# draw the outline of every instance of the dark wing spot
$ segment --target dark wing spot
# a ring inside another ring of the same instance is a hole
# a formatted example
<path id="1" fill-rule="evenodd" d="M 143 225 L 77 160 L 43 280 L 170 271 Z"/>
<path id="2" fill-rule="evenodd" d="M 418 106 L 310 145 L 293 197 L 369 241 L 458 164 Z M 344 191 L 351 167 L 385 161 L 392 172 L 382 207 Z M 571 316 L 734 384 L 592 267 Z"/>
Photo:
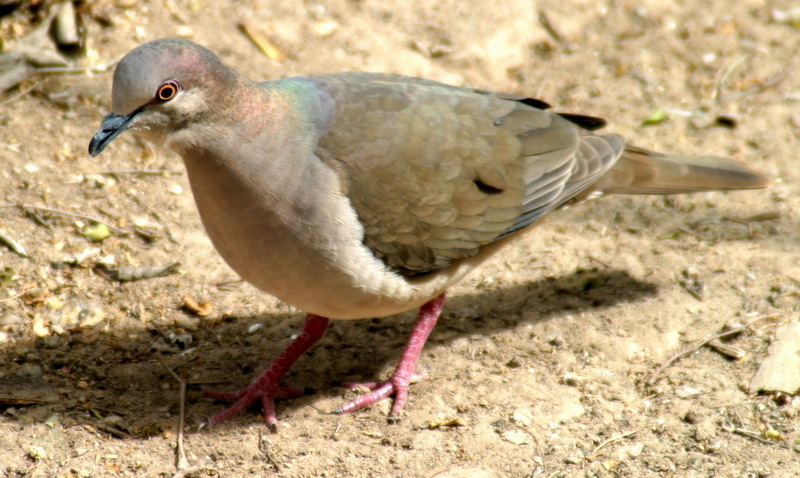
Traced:
<path id="1" fill-rule="evenodd" d="M 551 105 L 546 102 L 538 99 L 525 97 L 524 95 L 521 95 L 509 93 L 502 93 L 484 89 L 472 89 L 476 93 L 488 96 L 505 100 L 514 101 L 536 108 L 543 110 L 549 109 Z"/>
<path id="2" fill-rule="evenodd" d="M 520 103 L 536 108 L 543 110 L 550 109 L 551 105 L 541 100 L 533 98 L 524 98 L 517 101 L 521 102 Z"/>
<path id="3" fill-rule="evenodd" d="M 715 125 L 732 129 L 736 128 L 737 124 L 736 118 L 730 116 L 720 115 L 713 120 Z"/>
<path id="4" fill-rule="evenodd" d="M 486 183 L 479 179 L 475 179 L 473 182 L 479 190 L 485 194 L 490 195 L 498 194 L 503 192 L 503 190 L 490 185 Z"/>
<path id="5" fill-rule="evenodd" d="M 584 115 L 565 113 L 557 113 L 562 117 L 574 124 L 589 131 L 594 131 L 603 127 L 606 125 L 606 121 L 602 118 Z"/>

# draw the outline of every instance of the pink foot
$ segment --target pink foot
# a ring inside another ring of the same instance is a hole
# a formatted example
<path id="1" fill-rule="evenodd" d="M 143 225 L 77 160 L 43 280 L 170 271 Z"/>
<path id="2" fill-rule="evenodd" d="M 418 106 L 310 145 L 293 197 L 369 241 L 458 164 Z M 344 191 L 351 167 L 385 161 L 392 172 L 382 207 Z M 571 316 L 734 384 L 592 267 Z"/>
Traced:
<path id="1" fill-rule="evenodd" d="M 408 389 L 410 384 L 422 379 L 425 376 L 414 372 L 414 366 L 428 337 L 435 325 L 443 307 L 445 298 L 443 294 L 422 305 L 418 317 L 400 360 L 391 378 L 384 382 L 348 383 L 343 384 L 346 388 L 367 387 L 371 392 L 337 408 L 333 413 L 340 414 L 349 413 L 371 405 L 394 395 L 394 401 L 388 418 L 391 423 L 400 420 L 400 414 L 408 398 Z"/>
<path id="2" fill-rule="evenodd" d="M 327 327 L 329 319 L 324 317 L 308 314 L 302 332 L 279 356 L 262 374 L 247 387 L 235 392 L 221 392 L 210 390 L 204 390 L 205 395 L 218 400 L 234 403 L 231 407 L 203 422 L 201 426 L 212 426 L 241 413 L 248 408 L 255 402 L 260 399 L 266 424 L 271 431 L 277 432 L 277 420 L 274 404 L 274 398 L 295 398 L 303 394 L 303 390 L 298 388 L 285 388 L 280 386 L 280 382 L 285 374 L 294 362 L 322 337 Z"/>

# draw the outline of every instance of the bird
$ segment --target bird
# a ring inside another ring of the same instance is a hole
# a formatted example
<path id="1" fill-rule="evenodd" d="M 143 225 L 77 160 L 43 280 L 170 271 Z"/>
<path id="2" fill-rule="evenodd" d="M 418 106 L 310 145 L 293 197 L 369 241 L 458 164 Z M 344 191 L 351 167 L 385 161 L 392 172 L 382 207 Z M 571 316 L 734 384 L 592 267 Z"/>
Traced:
<path id="1" fill-rule="evenodd" d="M 112 86 L 112 108 L 89 143 L 89 155 L 96 156 L 121 133 L 130 130 L 182 157 L 202 224 L 219 254 L 246 282 L 307 313 L 302 331 L 256 380 L 237 392 L 204 391 L 210 397 L 233 404 L 202 423 L 213 426 L 259 403 L 268 428 L 277 431 L 275 400 L 300 396 L 302 389 L 282 386 L 283 375 L 324 333 L 330 321 L 383 317 L 418 309 L 418 315 L 395 371 L 388 380 L 347 386 L 365 385 L 370 391 L 337 408 L 334 413 L 351 413 L 391 397 L 390 421 L 398 420 L 407 402 L 410 383 L 422 378 L 415 370 L 416 361 L 443 308 L 447 290 L 499 250 L 512 244 L 549 212 L 602 194 L 674 194 L 704 191 L 765 188 L 770 178 L 735 160 L 709 156 L 695 157 L 663 154 L 630 145 L 618 134 L 597 132 L 607 123 L 599 117 L 554 112 L 546 102 L 525 96 L 457 86 L 396 74 L 352 72 L 303 76 L 256 83 L 225 64 L 215 53 L 187 39 L 165 38 L 145 43 L 128 52 L 115 69 Z"/>

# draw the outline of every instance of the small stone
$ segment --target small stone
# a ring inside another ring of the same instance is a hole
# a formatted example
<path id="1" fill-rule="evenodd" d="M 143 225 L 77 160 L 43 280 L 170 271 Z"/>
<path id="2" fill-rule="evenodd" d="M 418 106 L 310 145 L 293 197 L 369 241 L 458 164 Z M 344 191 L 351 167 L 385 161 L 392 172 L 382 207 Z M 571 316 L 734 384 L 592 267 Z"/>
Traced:
<path id="1" fill-rule="evenodd" d="M 177 316 L 174 321 L 176 327 L 178 327 L 188 331 L 196 331 L 199 327 L 200 323 L 199 319 L 193 317 L 181 316 Z"/>
<path id="2" fill-rule="evenodd" d="M 676 395 L 681 398 L 688 398 L 696 396 L 702 394 L 702 390 L 695 388 L 687 386 L 681 386 L 676 389 Z"/>
<path id="3" fill-rule="evenodd" d="M 56 413 L 56 414 L 51 415 L 45 420 L 44 424 L 49 427 L 53 428 L 60 424 L 61 420 L 61 415 Z"/>
<path id="4" fill-rule="evenodd" d="M 105 314 L 102 308 L 95 304 L 90 304 L 81 308 L 81 309 L 78 315 L 78 328 L 89 328 L 97 325 L 105 319 Z"/>
<path id="5" fill-rule="evenodd" d="M 527 433 L 523 431 L 519 430 L 509 430 L 502 433 L 501 436 L 504 440 L 516 445 L 526 445 L 532 442 L 532 437 Z"/>
<path id="6" fill-rule="evenodd" d="M 559 347 L 565 344 L 565 342 L 563 336 L 560 332 L 555 332 L 547 337 L 546 339 L 549 344 L 555 347 Z"/>
<path id="7" fill-rule="evenodd" d="M 43 460 L 47 458 L 47 454 L 45 450 L 42 446 L 31 446 L 27 452 L 27 456 L 35 461 L 39 461 Z"/>
<path id="8" fill-rule="evenodd" d="M 521 426 L 529 426 L 532 424 L 534 417 L 532 411 L 529 409 L 519 409 L 514 412 L 512 416 L 512 420 L 517 424 Z"/>
<path id="9" fill-rule="evenodd" d="M 567 385 L 575 387 L 583 383 L 586 379 L 574 373 L 570 372 L 566 372 L 562 378 L 562 382 Z"/>
<path id="10" fill-rule="evenodd" d="M 185 25 L 182 25 L 177 28 L 176 32 L 176 36 L 183 38 L 192 38 L 194 37 L 194 33 L 191 28 Z"/>
<path id="11" fill-rule="evenodd" d="M 630 445 L 624 446 L 617 450 L 617 456 L 619 460 L 625 460 L 634 458 L 638 457 L 643 452 L 644 444 L 640 443 L 636 443 Z"/>
<path id="12" fill-rule="evenodd" d="M 520 368 L 523 364 L 523 363 L 519 357 L 515 357 L 511 359 L 506 363 L 506 367 L 513 368 Z"/>
<path id="13" fill-rule="evenodd" d="M 438 478 L 496 478 L 499 476 L 496 472 L 489 469 L 475 468 L 465 468 L 458 467 L 454 468 L 451 468 L 435 475 Z"/>
<path id="14" fill-rule="evenodd" d="M 19 316 L 10 312 L 6 312 L 0 316 L 0 326 L 9 326 L 22 323 L 23 319 Z"/>
<path id="15" fill-rule="evenodd" d="M 698 422 L 698 418 L 696 414 L 694 412 L 690 411 L 684 415 L 683 420 L 685 422 L 689 424 L 695 424 Z"/>
<path id="16" fill-rule="evenodd" d="M 111 233 L 107 225 L 97 222 L 93 222 L 86 226 L 81 229 L 81 234 L 88 238 L 93 242 L 101 242 L 105 239 L 109 237 Z"/>
<path id="17" fill-rule="evenodd" d="M 695 440 L 700 442 L 712 440 L 717 434 L 717 426 L 713 419 L 705 419 L 698 424 L 694 435 Z"/>
<path id="18" fill-rule="evenodd" d="M 15 372 L 14 375 L 18 378 L 26 380 L 35 380 L 41 378 L 43 374 L 43 370 L 40 366 L 33 364 L 26 363 L 21 365 Z"/>
<path id="19" fill-rule="evenodd" d="M 331 20 L 321 20 L 323 21 L 318 21 L 312 24 L 311 28 L 319 37 L 326 38 L 334 34 L 338 30 L 339 26 L 338 22 Z"/>
<path id="20" fill-rule="evenodd" d="M 123 417 L 116 415 L 109 415 L 103 418 L 103 422 L 108 423 L 106 424 L 113 425 L 121 428 L 125 421 Z"/>

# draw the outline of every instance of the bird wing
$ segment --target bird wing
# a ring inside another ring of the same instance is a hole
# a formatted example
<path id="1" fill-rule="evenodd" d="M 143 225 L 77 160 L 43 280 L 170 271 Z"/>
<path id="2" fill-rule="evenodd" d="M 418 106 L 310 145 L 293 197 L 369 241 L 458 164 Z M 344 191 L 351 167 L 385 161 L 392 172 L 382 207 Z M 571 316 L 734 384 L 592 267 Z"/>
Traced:
<path id="1" fill-rule="evenodd" d="M 364 243 L 386 264 L 405 276 L 418 276 L 447 267 L 452 261 L 474 255 L 483 247 L 525 227 L 587 188 L 616 161 L 625 144 L 617 135 L 594 135 L 576 127 L 575 120 L 542 110 L 546 103 L 484 91 L 453 87 L 426 80 L 393 75 L 354 73 L 308 77 L 330 100 L 332 113 L 317 144 L 317 156 L 339 174 L 342 188 L 364 227 Z"/>

